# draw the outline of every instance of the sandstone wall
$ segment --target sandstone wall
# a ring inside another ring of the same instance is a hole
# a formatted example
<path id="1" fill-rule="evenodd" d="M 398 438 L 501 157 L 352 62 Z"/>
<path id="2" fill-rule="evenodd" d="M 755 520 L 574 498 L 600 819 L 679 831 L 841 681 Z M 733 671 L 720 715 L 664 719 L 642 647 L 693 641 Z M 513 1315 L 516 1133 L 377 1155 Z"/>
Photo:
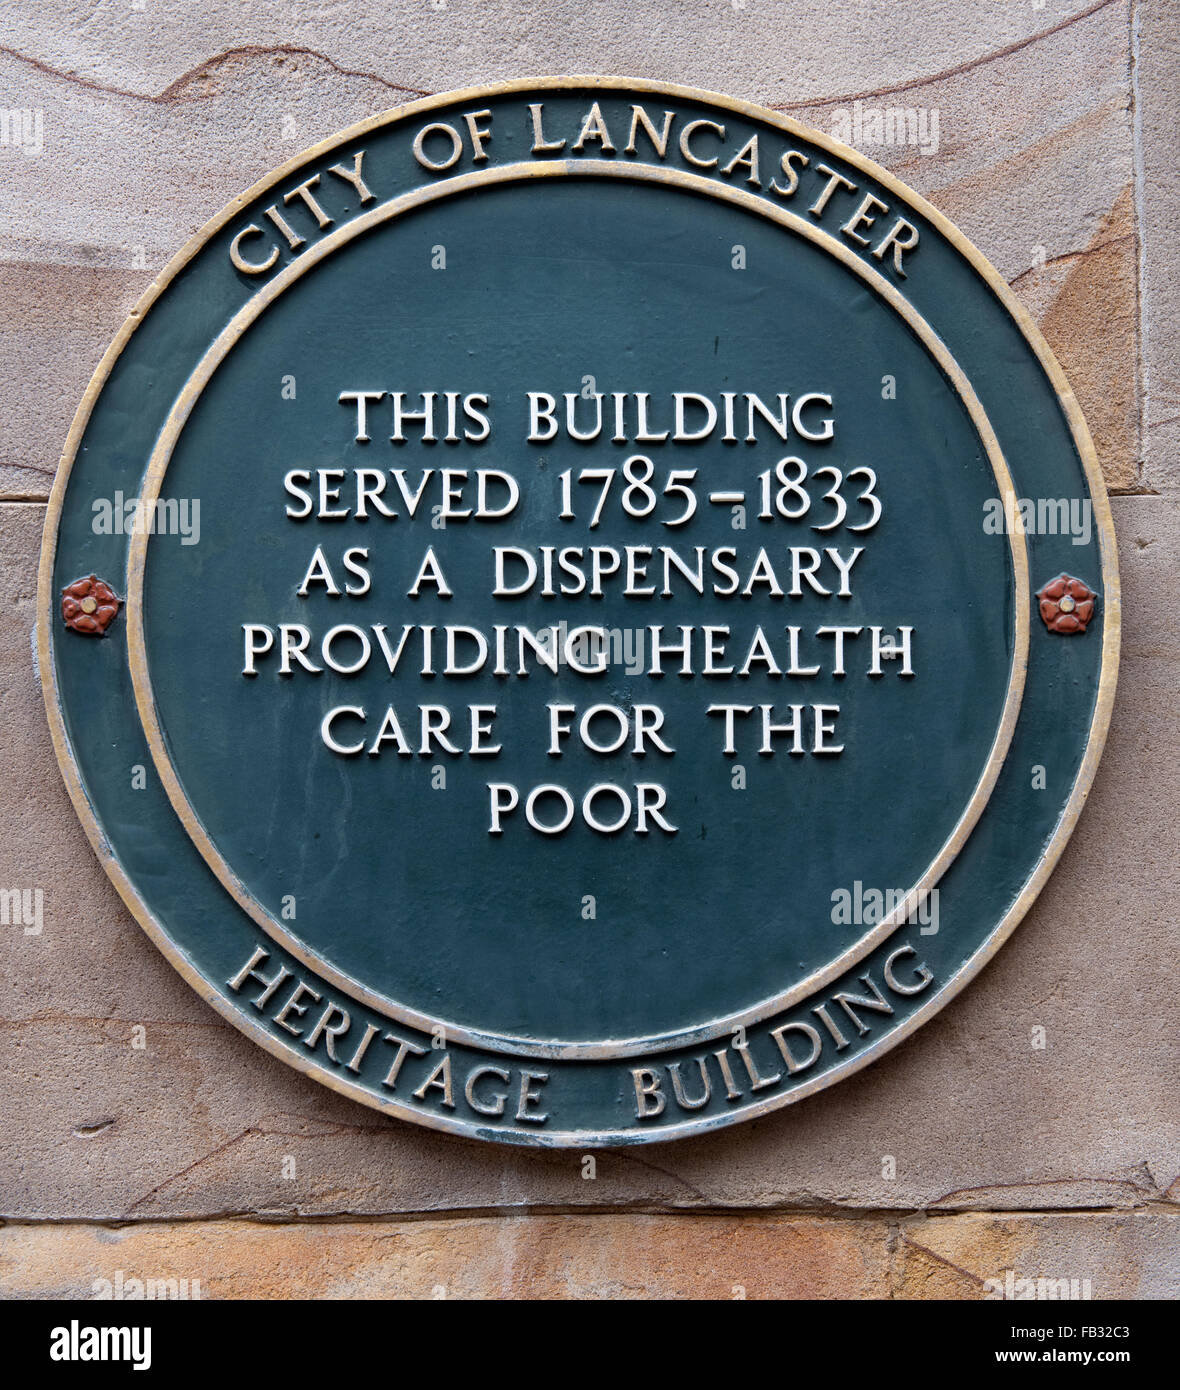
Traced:
<path id="1" fill-rule="evenodd" d="M 0 933 L 0 1293 L 82 1294 L 116 1273 L 198 1279 L 206 1295 L 789 1295 L 972 1298 L 1003 1272 L 1091 1279 L 1095 1297 L 1180 1295 L 1175 909 L 1180 887 L 1178 676 L 1180 669 L 1180 280 L 1177 92 L 1180 88 L 1180 8 L 1171 0 L 685 0 L 559 0 L 358 0 L 334 6 L 207 0 L 199 6 L 47 0 L 0 17 L 0 108 L 43 112 L 43 148 L 34 154 L 0 144 L 0 500 L 0 886 L 44 889 L 44 931 Z M 265 171 L 345 125 L 422 94 L 502 78 L 563 71 L 620 73 L 692 84 L 764 103 L 825 129 L 852 100 L 938 111 L 938 149 L 866 149 L 951 216 L 1024 298 L 1068 372 L 1088 419 L 1114 500 L 1125 606 L 1120 688 L 1105 758 L 1079 829 L 1040 901 L 992 967 L 918 1035 L 863 1073 L 795 1107 L 709 1139 L 600 1155 L 587 1179 L 580 1156 L 499 1150 L 389 1122 L 295 1074 L 230 1029 L 179 980 L 130 918 L 87 846 L 54 763 L 30 650 L 45 501 L 72 414 L 105 347 L 150 280 L 198 226 Z"/>

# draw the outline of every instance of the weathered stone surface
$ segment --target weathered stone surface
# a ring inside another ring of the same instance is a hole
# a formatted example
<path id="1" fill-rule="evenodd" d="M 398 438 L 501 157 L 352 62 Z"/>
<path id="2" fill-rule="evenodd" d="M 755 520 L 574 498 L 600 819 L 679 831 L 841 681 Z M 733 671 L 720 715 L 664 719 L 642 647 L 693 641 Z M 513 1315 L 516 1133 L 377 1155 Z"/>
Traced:
<path id="1" fill-rule="evenodd" d="M 10 382 L 0 420 L 0 498 L 47 498 L 74 414 L 104 351 L 150 280 L 147 271 L 15 261 L 0 264 L 0 303 L 4 306 L 5 330 L 0 342 L 0 367 Z"/>
<path id="2" fill-rule="evenodd" d="M 1180 1213 L 1139 1212 L 1113 1215 L 1045 1215 L 997 1214 L 911 1219 L 899 1227 L 882 1219 L 715 1215 L 530 1215 L 394 1222 L 265 1225 L 249 1221 L 146 1223 L 115 1229 L 76 1224 L 54 1227 L 13 1224 L 0 1230 L 0 1294 L 12 1297 L 90 1297 L 138 1279 L 158 1296 L 271 1299 L 338 1298 L 752 1299 L 829 1298 L 981 1299 L 1004 1289 L 1008 1279 L 1069 1281 L 1076 1296 L 1164 1299 L 1179 1294 Z"/>
<path id="3" fill-rule="evenodd" d="M 0 103 L 43 113 L 43 148 L 34 158 L 0 145 L 8 202 L 0 249 L 16 287 L 0 282 L 10 312 L 0 350 L 0 374 L 19 385 L 0 425 L 0 496 L 45 497 L 84 383 L 140 292 L 197 228 L 265 171 L 348 124 L 419 95 L 533 72 L 606 71 L 690 83 L 765 102 L 831 132 L 837 111 L 901 107 L 938 117 L 937 142 L 862 147 L 945 210 L 1018 289 L 1071 373 L 1111 486 L 1127 490 L 1138 483 L 1137 251 L 1130 77 L 1130 0 L 1036 6 L 907 5 L 903 23 L 887 0 L 833 7 L 697 4 L 689 10 L 606 5 L 522 11 L 512 4 L 441 8 L 404 0 L 366 18 L 295 6 L 203 5 L 198 25 L 185 12 L 99 11 L 83 29 L 68 23 L 69 4 L 20 11 L 0 52 Z"/>
<path id="4" fill-rule="evenodd" d="M 205 1298 L 730 1298 L 881 1297 L 889 1290 L 888 1230 L 883 1222 L 802 1218 L 621 1216 L 605 1215 L 496 1217 L 441 1221 L 266 1225 L 250 1222 L 153 1223 L 114 1230 L 72 1224 L 58 1229 L 13 1225 L 0 1230 L 0 1292 L 11 1296 L 92 1297 L 96 1279 L 170 1279 L 196 1281 Z"/>
<path id="5" fill-rule="evenodd" d="M 1136 8 L 1134 63 L 1138 195 L 1141 221 L 1142 343 L 1144 386 L 1144 484 L 1147 489 L 1173 496 L 1180 494 L 1180 328 L 1180 183 L 1176 175 L 1180 130 L 1175 97 L 1180 88 L 1180 8 L 1163 0 L 1153 0 Z"/>
<path id="6" fill-rule="evenodd" d="M 16 806 L 0 856 L 0 882 L 44 889 L 44 929 L 40 937 L 4 930 L 3 1080 L 0 1084 L 0 1213 L 16 1217 L 127 1219 L 265 1211 L 277 1215 L 422 1212 L 526 1206 L 706 1206 L 983 1209 L 1001 1208 L 1135 1207 L 1161 1198 L 1180 1170 L 1175 1080 L 1178 1048 L 1166 1009 L 1137 1007 L 1137 996 L 1165 998 L 1176 966 L 1167 903 L 1178 893 L 1180 779 L 1175 691 L 1180 648 L 1172 615 L 1180 608 L 1180 504 L 1156 498 L 1117 499 L 1127 632 L 1115 722 L 1094 793 L 1062 863 L 1027 921 L 984 975 L 913 1040 L 837 1088 L 737 1131 L 636 1153 L 600 1154 L 595 1180 L 583 1179 L 580 1156 L 506 1152 L 385 1120 L 297 1075 L 230 1029 L 179 980 L 135 925 L 106 881 L 72 813 L 54 764 L 30 657 L 35 561 L 43 509 L 33 504 L 0 506 L 0 659 L 7 717 L 0 732 L 0 772 Z M 1046 1028 L 1047 1050 L 1031 1049 L 1032 1027 Z M 146 1050 L 132 1047 L 136 1024 L 145 1027 Z M 896 1179 L 882 1177 L 886 1155 L 896 1158 Z M 286 1157 L 295 1159 L 295 1178 L 282 1177 Z"/>
<path id="7" fill-rule="evenodd" d="M 297 59 L 316 49 L 345 75 L 368 76 L 399 92 L 420 93 L 515 77 L 524 72 L 621 72 L 731 90 L 742 96 L 762 92 L 771 102 L 913 81 L 987 57 L 1124 0 L 1048 0 L 1048 4 L 985 7 L 924 4 L 909 6 L 901 18 L 893 0 L 865 0 L 855 6 L 734 4 L 692 0 L 673 11 L 653 0 L 628 9 L 608 1 L 523 8 L 512 0 L 483 0 L 477 11 L 457 0 L 391 0 L 381 7 L 311 8 L 291 0 L 210 0 L 199 18 L 120 8 L 98 10 L 80 27 L 70 0 L 51 0 L 10 24 L 10 44 L 28 58 L 98 90 L 116 90 L 147 98 L 201 83 L 213 86 L 225 56 L 248 56 L 259 48 Z"/>
<path id="8" fill-rule="evenodd" d="M 996 1280 L 1016 1294 L 1010 1280 L 1055 1281 L 1040 1297 L 1063 1293 L 1062 1281 L 1068 1281 L 1070 1296 L 1098 1299 L 1175 1299 L 1180 1291 L 1180 1212 L 1141 1211 L 1123 1214 L 963 1215 L 948 1220 L 919 1218 L 903 1224 L 897 1248 L 892 1287 L 893 1297 L 926 1299 L 996 1297 Z"/>

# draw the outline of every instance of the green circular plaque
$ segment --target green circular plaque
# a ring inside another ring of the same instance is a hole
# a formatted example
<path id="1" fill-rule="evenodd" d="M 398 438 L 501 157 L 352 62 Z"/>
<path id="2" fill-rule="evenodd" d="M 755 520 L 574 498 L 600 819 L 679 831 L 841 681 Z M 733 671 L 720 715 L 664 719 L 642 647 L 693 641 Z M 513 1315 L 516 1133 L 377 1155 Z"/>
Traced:
<path id="1" fill-rule="evenodd" d="M 431 1127 L 509 1142 L 579 1146 L 671 1139 L 782 1107 L 868 1064 L 956 994 L 1013 931 L 1060 856 L 1094 775 L 1114 696 L 1119 606 L 1113 527 L 1091 441 L 1059 366 L 997 273 L 935 209 L 850 148 L 768 111 L 690 89 L 600 77 L 510 83 L 422 101 L 347 130 L 269 175 L 212 221 L 161 274 L 107 353 L 76 417 L 49 509 L 41 573 L 39 653 L 51 727 L 67 786 L 105 869 L 157 945 L 213 1006 L 273 1053 L 355 1099 Z"/>

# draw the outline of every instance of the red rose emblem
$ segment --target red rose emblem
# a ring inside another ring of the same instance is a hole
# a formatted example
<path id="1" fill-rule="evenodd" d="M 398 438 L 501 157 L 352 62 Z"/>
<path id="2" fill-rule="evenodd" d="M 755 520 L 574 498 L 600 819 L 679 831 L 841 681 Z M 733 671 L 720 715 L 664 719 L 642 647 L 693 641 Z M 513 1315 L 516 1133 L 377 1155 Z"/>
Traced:
<path id="1" fill-rule="evenodd" d="M 66 626 L 72 630 L 83 634 L 103 636 L 117 615 L 122 602 L 107 583 L 93 575 L 73 582 L 62 591 L 62 616 Z"/>
<path id="2" fill-rule="evenodd" d="M 1084 632 L 1093 614 L 1097 595 L 1083 581 L 1063 573 L 1048 583 L 1037 593 L 1040 614 L 1049 631 L 1060 634 L 1070 634 Z"/>

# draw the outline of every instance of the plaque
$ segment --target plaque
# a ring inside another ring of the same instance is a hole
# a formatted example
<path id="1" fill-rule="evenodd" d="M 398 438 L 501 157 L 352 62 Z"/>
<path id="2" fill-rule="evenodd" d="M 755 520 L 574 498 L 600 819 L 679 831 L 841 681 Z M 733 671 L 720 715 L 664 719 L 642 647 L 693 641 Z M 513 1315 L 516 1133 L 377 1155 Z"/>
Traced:
<path id="1" fill-rule="evenodd" d="M 49 507 L 41 571 L 38 654 L 56 752 L 82 825 L 127 906 L 184 978 L 233 1025 L 287 1063 L 387 1115 L 491 1141 L 576 1148 L 670 1140 L 768 1113 L 856 1073 L 909 1035 L 969 983 L 1017 927 L 1061 855 L 1090 788 L 1109 718 L 1117 665 L 1119 594 L 1111 514 L 1088 431 L 1060 367 L 1000 275 L 937 210 L 853 149 L 768 110 L 687 88 L 595 76 L 521 81 L 430 98 L 349 128 L 269 175 L 216 216 L 163 270 L 108 350 L 76 416 Z"/>

